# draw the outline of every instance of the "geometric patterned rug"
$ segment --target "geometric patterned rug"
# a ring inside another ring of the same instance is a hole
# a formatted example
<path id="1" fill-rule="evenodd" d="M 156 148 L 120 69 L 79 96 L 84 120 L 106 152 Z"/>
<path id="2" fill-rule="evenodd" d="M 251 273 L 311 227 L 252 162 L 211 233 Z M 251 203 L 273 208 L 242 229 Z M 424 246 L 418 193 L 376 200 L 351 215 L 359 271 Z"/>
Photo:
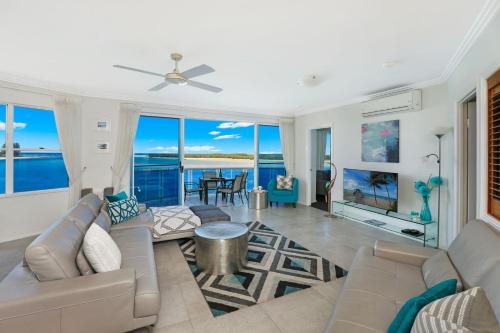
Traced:
<path id="1" fill-rule="evenodd" d="M 248 260 L 248 266 L 236 273 L 229 275 L 209 275 L 200 271 L 196 266 L 195 257 L 195 244 L 193 239 L 179 240 L 180 248 L 214 316 L 221 315 L 276 298 L 345 276 L 348 272 L 263 224 L 256 222 L 248 222 L 249 229 Z"/>

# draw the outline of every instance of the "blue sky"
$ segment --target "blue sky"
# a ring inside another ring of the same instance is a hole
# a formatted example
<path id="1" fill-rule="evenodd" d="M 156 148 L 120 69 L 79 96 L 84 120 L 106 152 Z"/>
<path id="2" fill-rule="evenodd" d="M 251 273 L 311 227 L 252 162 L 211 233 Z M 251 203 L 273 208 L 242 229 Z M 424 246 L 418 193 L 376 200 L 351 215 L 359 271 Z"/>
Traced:
<path id="1" fill-rule="evenodd" d="M 373 194 L 373 189 L 366 180 L 369 179 L 371 171 L 363 170 L 348 169 L 344 169 L 344 175 L 343 179 L 344 185 L 344 189 L 352 191 L 356 189 L 360 189 L 364 193 L 371 195 Z M 391 198 L 396 199 L 397 197 L 397 183 L 390 183 L 388 186 L 389 193 Z M 385 197 L 387 196 L 386 187 L 382 185 L 380 189 L 376 189 L 376 194 Z"/>
<path id="2" fill-rule="evenodd" d="M 36 148 L 43 147 L 47 149 L 60 149 L 56 126 L 53 112 L 45 110 L 16 106 L 14 108 L 14 142 L 19 143 L 22 148 Z M 0 105 L 0 142 L 3 146 L 5 142 L 5 105 Z"/>
<path id="3" fill-rule="evenodd" d="M 254 144 L 254 124 L 247 122 L 236 122 L 201 120 L 185 119 L 185 153 L 196 153 L 200 154 L 219 153 L 244 153 L 253 154 Z M 134 148 L 135 153 L 175 153 L 178 151 L 179 125 L 179 120 L 172 118 L 149 117 L 141 116 L 139 122 Z M 277 127 L 267 126 L 261 126 L 261 138 L 260 142 L 261 152 L 280 152 L 279 131 Z"/>

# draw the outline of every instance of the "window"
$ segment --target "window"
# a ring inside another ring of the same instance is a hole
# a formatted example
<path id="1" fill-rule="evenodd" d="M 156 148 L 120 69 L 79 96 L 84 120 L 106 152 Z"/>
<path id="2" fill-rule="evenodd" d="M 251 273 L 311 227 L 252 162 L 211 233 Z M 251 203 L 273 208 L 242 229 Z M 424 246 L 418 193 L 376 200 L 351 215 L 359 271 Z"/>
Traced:
<path id="1" fill-rule="evenodd" d="M 68 187 L 68 178 L 60 148 L 53 111 L 21 106 L 3 105 L 0 109 L 0 128 L 3 132 L 2 139 L 2 153 L 3 162 L 0 166 L 0 188 L 0 193 L 12 193 L 63 188 Z"/>
<path id="2" fill-rule="evenodd" d="M 286 171 L 284 166 L 282 150 L 281 149 L 279 128 L 278 126 L 264 125 L 259 125 L 259 154 L 258 167 L 259 185 L 266 189 L 267 189 L 269 182 L 278 175 L 285 175 Z"/>
<path id="3" fill-rule="evenodd" d="M 180 188 L 179 149 L 179 119 L 173 118 L 145 116 L 140 116 L 134 145 L 133 179 L 131 192 L 133 192 L 140 203 L 144 203 L 148 206 L 167 206 L 179 204 Z"/>
<path id="4" fill-rule="evenodd" d="M 488 213 L 500 220 L 500 70 L 488 79 Z"/>
<path id="5" fill-rule="evenodd" d="M 247 189 L 252 189 L 254 185 L 254 123 L 246 122 L 218 121 L 207 120 L 185 119 L 184 142 L 184 163 L 185 167 L 184 176 L 185 182 L 199 186 L 199 180 L 202 176 L 204 171 L 220 172 L 223 177 L 232 178 L 243 172 L 248 172 L 247 181 Z"/>

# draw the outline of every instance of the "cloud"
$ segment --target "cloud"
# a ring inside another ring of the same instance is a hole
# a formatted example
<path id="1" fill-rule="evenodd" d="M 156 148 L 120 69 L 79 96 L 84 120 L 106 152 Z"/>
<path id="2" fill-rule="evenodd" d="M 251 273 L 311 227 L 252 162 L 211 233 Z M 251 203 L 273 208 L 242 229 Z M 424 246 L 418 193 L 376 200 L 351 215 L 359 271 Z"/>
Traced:
<path id="1" fill-rule="evenodd" d="M 248 122 L 225 122 L 218 125 L 217 128 L 222 129 L 228 129 L 241 128 L 253 126 L 255 124 Z"/>
<path id="2" fill-rule="evenodd" d="M 14 129 L 22 129 L 26 128 L 27 124 L 25 123 L 20 123 L 14 122 Z M 5 122 L 0 122 L 0 131 L 5 131 L 5 126 L 6 126 Z"/>
<path id="3" fill-rule="evenodd" d="M 215 146 L 205 145 L 203 146 L 185 146 L 184 149 L 185 152 L 214 152 L 218 151 Z"/>
<path id="4" fill-rule="evenodd" d="M 215 135 L 213 136 L 218 135 L 222 132 L 218 131 L 212 131 L 208 133 L 211 135 Z"/>
<path id="5" fill-rule="evenodd" d="M 214 138 L 214 140 L 218 140 L 231 139 L 238 139 L 242 137 L 238 134 L 228 134 L 226 135 L 221 135 Z"/>

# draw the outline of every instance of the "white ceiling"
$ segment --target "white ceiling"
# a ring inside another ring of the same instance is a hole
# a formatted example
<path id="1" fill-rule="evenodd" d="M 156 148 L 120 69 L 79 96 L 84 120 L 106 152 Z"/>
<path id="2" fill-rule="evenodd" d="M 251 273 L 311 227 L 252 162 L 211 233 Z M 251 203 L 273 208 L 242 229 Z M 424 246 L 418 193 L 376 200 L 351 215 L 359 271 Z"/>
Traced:
<path id="1" fill-rule="evenodd" d="M 160 0 L 46 0 L 42 1 L 0 0 L 0 79 L 94 96 L 101 96 L 164 104 L 276 115 L 291 115 L 334 105 L 374 91 L 439 78 L 487 0 L 425 0 L 413 1 L 391 0 L 246 0 L 182 1 Z M 149 88 L 159 83 L 161 78 L 112 68 L 114 63 L 165 73 L 174 67 L 168 56 L 172 51 L 184 54 L 181 71 L 206 62 L 217 70 L 196 80 L 225 88 L 222 93 L 216 94 L 189 87 L 170 86 L 159 92 L 147 92 Z M 296 80 L 312 72 L 322 79 L 321 85 L 310 88 L 299 86 Z M 397 66 L 384 70 L 382 62 L 399 61 Z"/>

